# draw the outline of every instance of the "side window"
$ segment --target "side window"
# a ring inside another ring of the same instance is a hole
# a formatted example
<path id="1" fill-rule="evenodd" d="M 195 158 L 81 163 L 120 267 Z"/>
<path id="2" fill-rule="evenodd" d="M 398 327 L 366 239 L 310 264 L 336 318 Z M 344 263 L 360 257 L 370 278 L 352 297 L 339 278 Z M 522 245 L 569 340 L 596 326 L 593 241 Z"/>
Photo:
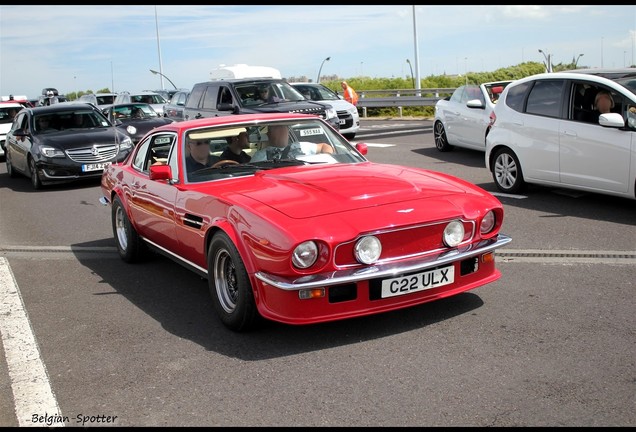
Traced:
<path id="1" fill-rule="evenodd" d="M 508 106 L 512 109 L 518 112 L 524 112 L 525 101 L 526 95 L 529 89 L 532 85 L 531 81 L 522 84 L 511 86 L 508 91 L 505 103 Z"/>
<path id="2" fill-rule="evenodd" d="M 561 102 L 564 89 L 564 80 L 540 80 L 535 83 L 528 96 L 526 111 L 527 113 L 556 118 L 560 118 L 561 108 Z"/>
<path id="3" fill-rule="evenodd" d="M 200 101 L 204 92 L 207 87 L 208 86 L 206 86 L 199 85 L 194 87 L 189 97 L 186 102 L 186 106 L 190 108 L 198 108 L 199 104 Z"/>
<path id="4" fill-rule="evenodd" d="M 224 86 L 220 88 L 220 92 L 219 103 L 228 104 L 232 104 L 233 100 L 232 95 L 230 89 Z"/>
<path id="5" fill-rule="evenodd" d="M 203 97 L 202 109 L 216 109 L 218 88 L 217 86 L 207 86 L 205 93 Z"/>
<path id="6" fill-rule="evenodd" d="M 148 156 L 147 158 L 149 143 L 150 145 L 150 139 L 146 139 L 146 140 L 138 144 L 137 149 L 133 163 L 133 167 L 138 171 L 147 171 L 147 164 Z"/>
<path id="7" fill-rule="evenodd" d="M 151 137 L 150 142 L 149 154 L 147 160 L 147 171 L 150 167 L 148 166 L 157 164 L 164 165 L 168 164 L 171 149 L 175 138 L 174 134 L 158 134 Z"/>
<path id="8" fill-rule="evenodd" d="M 451 98 L 450 100 L 457 103 L 461 103 L 462 99 L 462 95 L 464 94 L 465 90 L 465 86 L 462 86 L 456 90 L 451 96 Z"/>

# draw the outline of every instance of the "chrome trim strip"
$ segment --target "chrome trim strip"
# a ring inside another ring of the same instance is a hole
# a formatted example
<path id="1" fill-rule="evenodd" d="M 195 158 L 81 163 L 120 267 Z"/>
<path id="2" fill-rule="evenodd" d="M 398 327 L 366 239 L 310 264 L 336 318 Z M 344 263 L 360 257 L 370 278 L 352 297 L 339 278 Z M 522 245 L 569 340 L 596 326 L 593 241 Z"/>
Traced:
<path id="1" fill-rule="evenodd" d="M 256 277 L 263 282 L 279 289 L 289 291 L 350 283 L 359 281 L 384 277 L 392 277 L 396 275 L 415 272 L 443 265 L 492 251 L 509 243 L 513 239 L 500 233 L 497 237 L 482 241 L 476 244 L 460 247 L 433 257 L 428 257 L 408 262 L 404 265 L 381 264 L 360 269 L 344 270 L 305 276 L 294 279 L 285 278 L 261 272 L 254 273 Z"/>

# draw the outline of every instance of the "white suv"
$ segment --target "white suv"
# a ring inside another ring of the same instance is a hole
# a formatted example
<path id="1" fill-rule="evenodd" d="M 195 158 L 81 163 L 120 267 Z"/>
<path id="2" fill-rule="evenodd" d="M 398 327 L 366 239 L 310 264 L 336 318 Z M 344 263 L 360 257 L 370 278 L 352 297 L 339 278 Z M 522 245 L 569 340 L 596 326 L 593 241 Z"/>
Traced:
<path id="1" fill-rule="evenodd" d="M 491 115 L 491 129 L 486 138 L 485 162 L 499 191 L 514 193 L 522 191 L 528 183 L 604 194 L 636 199 L 636 93 L 636 68 L 616 70 L 592 69 L 540 74 L 518 80 L 508 85 L 503 92 Z M 610 113 L 595 112 L 595 97 L 600 92 L 608 92 L 612 100 Z"/>
<path id="2" fill-rule="evenodd" d="M 289 83 L 300 91 L 307 99 L 325 102 L 332 106 L 336 111 L 339 119 L 340 133 L 349 140 L 353 139 L 360 128 L 360 120 L 357 108 L 349 102 L 343 99 L 335 92 L 323 85 L 318 83 L 294 82 Z"/>

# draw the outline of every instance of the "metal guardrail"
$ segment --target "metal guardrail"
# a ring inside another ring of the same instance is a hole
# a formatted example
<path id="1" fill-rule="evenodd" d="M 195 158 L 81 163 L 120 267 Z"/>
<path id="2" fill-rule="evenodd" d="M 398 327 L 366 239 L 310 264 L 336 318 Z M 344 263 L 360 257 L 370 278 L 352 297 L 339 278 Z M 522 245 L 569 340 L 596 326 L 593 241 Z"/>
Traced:
<path id="1" fill-rule="evenodd" d="M 370 90 L 358 91 L 359 97 L 357 106 L 362 109 L 362 116 L 367 118 L 367 108 L 394 107 L 398 109 L 398 115 L 402 117 L 402 107 L 415 106 L 434 106 L 438 100 L 442 99 L 450 95 L 454 92 L 455 88 L 423 88 L 421 89 L 407 89 L 385 90 Z"/>

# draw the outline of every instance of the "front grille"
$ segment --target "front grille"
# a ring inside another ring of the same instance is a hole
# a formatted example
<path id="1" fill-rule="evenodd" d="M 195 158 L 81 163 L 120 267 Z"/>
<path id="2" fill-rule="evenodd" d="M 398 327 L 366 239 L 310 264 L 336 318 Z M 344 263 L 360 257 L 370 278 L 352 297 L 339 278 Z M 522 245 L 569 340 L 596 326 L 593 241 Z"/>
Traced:
<path id="1" fill-rule="evenodd" d="M 326 111 L 322 108 L 308 108 L 306 109 L 299 109 L 289 111 L 292 113 L 310 114 L 317 115 L 324 119 L 326 118 Z"/>
<path id="2" fill-rule="evenodd" d="M 106 145 L 94 145 L 90 147 L 74 149 L 66 151 L 67 156 L 72 160 L 79 163 L 96 163 L 111 160 L 117 156 L 119 149 L 119 145 L 108 144 Z"/>
<path id="3" fill-rule="evenodd" d="M 410 259 L 443 252 L 449 248 L 443 243 L 443 232 L 449 220 L 407 227 L 396 227 L 379 232 L 367 233 L 375 235 L 382 242 L 382 252 L 379 262 L 393 262 L 405 259 Z M 354 249 L 357 238 L 351 241 L 340 244 L 336 247 L 334 254 L 334 265 L 343 268 L 360 266 L 355 257 Z M 464 220 L 465 236 L 461 244 L 466 244 L 472 240 L 475 230 L 475 222 Z"/>
<path id="4" fill-rule="evenodd" d="M 347 111 L 338 111 L 337 114 L 340 121 L 344 121 L 344 123 L 341 123 L 340 126 L 343 129 L 349 128 L 353 126 L 353 116 Z"/>

